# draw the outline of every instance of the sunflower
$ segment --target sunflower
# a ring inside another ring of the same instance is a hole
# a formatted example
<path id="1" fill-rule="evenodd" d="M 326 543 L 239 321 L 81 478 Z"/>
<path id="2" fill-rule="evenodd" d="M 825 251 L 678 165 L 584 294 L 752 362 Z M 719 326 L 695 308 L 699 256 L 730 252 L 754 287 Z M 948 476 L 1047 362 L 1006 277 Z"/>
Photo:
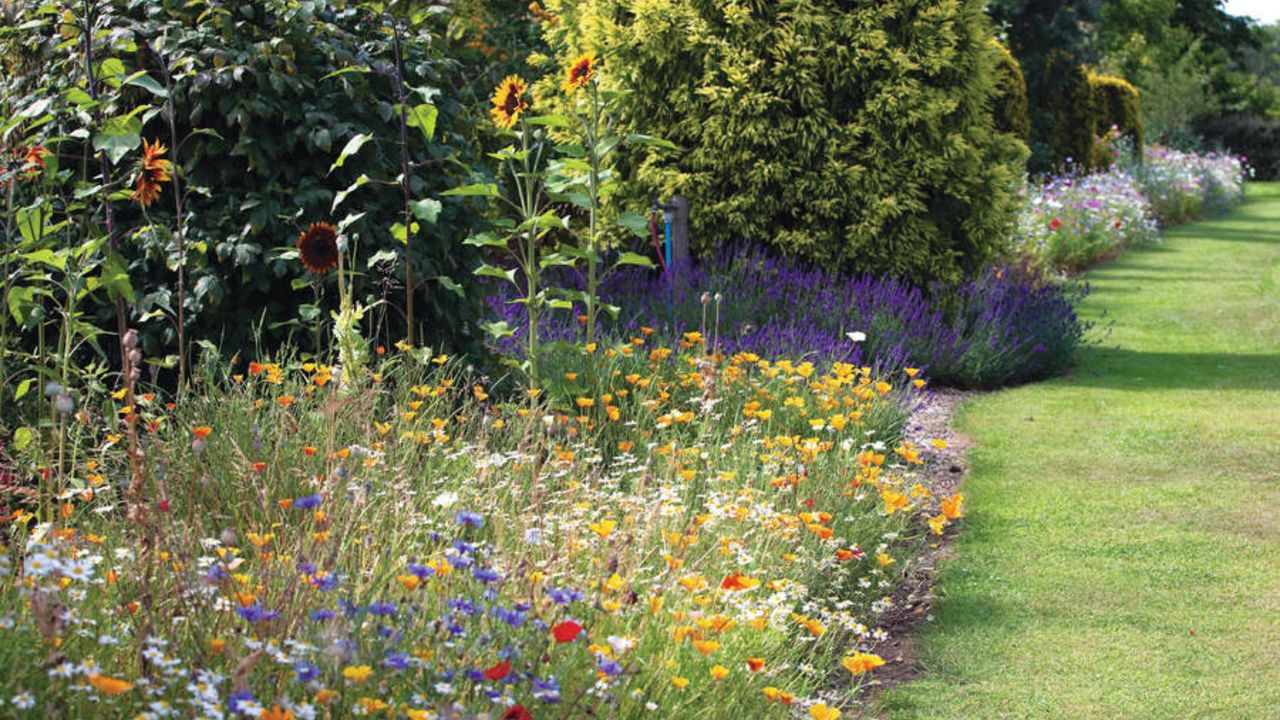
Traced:
<path id="1" fill-rule="evenodd" d="M 338 263 L 337 229 L 329 223 L 319 222 L 312 224 L 300 234 L 296 245 L 303 266 L 312 273 L 322 275 L 336 268 Z"/>
<path id="2" fill-rule="evenodd" d="M 496 125 L 502 128 L 510 128 L 514 126 L 521 114 L 529 108 L 529 103 L 523 98 L 528 86 L 520 76 L 512 75 L 504 79 L 495 90 L 492 99 L 491 115 Z"/>
<path id="3" fill-rule="evenodd" d="M 567 93 L 571 93 L 589 84 L 595 77 L 599 62 L 594 52 L 587 52 L 577 58 L 567 67 L 565 79 L 562 86 Z"/>
<path id="4" fill-rule="evenodd" d="M 158 141 L 151 143 L 144 141 L 142 163 L 135 182 L 135 188 L 130 197 L 136 201 L 145 208 L 157 199 L 161 192 L 161 183 L 167 182 L 171 179 L 170 170 L 170 160 L 160 157 L 167 153 L 167 148 Z"/>
<path id="5" fill-rule="evenodd" d="M 22 173 L 24 178 L 31 179 L 39 175 L 46 167 L 46 162 L 44 158 L 50 154 L 48 150 L 41 146 L 37 145 L 24 149 L 19 149 L 18 154 L 22 161 Z"/>

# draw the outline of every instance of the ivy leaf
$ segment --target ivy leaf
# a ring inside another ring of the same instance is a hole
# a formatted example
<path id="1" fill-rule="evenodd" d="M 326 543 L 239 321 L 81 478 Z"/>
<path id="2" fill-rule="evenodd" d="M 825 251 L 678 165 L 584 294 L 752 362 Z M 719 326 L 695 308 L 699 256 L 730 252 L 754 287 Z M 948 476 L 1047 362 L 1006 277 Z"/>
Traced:
<path id="1" fill-rule="evenodd" d="M 476 247 L 492 247 L 505 249 L 507 246 L 507 241 L 490 232 L 481 232 L 467 237 L 463 242 L 464 245 Z"/>

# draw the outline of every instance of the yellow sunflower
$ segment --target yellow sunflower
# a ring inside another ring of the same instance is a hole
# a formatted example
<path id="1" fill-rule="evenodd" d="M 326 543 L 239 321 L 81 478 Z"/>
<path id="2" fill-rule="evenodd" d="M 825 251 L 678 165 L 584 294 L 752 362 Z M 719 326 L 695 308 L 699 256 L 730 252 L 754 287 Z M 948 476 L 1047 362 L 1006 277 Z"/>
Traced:
<path id="1" fill-rule="evenodd" d="M 301 262 L 308 271 L 318 275 L 322 275 L 336 268 L 338 263 L 337 229 L 329 223 L 318 222 L 312 224 L 299 235 L 297 246 Z"/>
<path id="2" fill-rule="evenodd" d="M 529 109 L 529 103 L 523 98 L 528 86 L 520 76 L 512 75 L 504 79 L 495 90 L 491 100 L 493 105 L 491 115 L 497 126 L 508 129 L 514 126 L 521 114 Z"/>
<path id="3" fill-rule="evenodd" d="M 594 52 L 587 52 L 578 57 L 567 67 L 565 79 L 562 86 L 567 93 L 571 93 L 589 84 L 595 77 L 599 64 L 598 58 Z"/>

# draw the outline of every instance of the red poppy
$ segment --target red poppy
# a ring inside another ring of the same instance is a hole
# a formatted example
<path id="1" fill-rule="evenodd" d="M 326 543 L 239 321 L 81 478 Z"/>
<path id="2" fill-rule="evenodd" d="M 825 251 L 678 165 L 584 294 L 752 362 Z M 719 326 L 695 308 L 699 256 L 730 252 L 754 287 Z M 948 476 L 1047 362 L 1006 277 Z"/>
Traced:
<path id="1" fill-rule="evenodd" d="M 532 714 L 522 705 L 517 704 L 506 710 L 501 717 L 501 720 L 533 720 Z"/>
<path id="2" fill-rule="evenodd" d="M 1051 221 L 1049 225 L 1051 229 L 1055 230 L 1062 226 L 1062 220 L 1055 218 Z"/>
<path id="3" fill-rule="evenodd" d="M 508 661 L 502 661 L 484 671 L 484 675 L 488 680 L 497 681 L 507 676 L 511 672 L 512 664 Z"/>
<path id="4" fill-rule="evenodd" d="M 579 623 L 570 620 L 560 623 L 552 628 L 552 634 L 557 643 L 564 643 L 572 641 L 582 632 L 583 628 Z"/>

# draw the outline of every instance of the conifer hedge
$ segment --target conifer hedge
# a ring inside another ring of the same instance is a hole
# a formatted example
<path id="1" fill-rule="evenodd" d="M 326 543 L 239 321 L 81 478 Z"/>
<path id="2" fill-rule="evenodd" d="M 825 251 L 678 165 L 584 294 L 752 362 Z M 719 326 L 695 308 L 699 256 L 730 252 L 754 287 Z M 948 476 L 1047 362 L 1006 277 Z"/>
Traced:
<path id="1" fill-rule="evenodd" d="M 606 77 L 630 93 L 627 122 L 636 130 L 673 140 L 684 152 L 622 156 L 618 169 L 628 176 L 633 197 L 681 192 L 693 200 L 692 233 L 695 249 L 706 251 L 741 237 L 759 240 L 832 268 L 872 271 L 924 282 L 972 277 L 1006 243 L 1015 202 L 1013 188 L 1023 149 L 1014 136 L 996 129 L 991 105 L 997 79 L 991 29 L 981 0 L 738 0 L 550 0 L 544 4 L 554 17 L 543 26 L 552 44 L 565 54 L 595 49 L 604 58 Z"/>

